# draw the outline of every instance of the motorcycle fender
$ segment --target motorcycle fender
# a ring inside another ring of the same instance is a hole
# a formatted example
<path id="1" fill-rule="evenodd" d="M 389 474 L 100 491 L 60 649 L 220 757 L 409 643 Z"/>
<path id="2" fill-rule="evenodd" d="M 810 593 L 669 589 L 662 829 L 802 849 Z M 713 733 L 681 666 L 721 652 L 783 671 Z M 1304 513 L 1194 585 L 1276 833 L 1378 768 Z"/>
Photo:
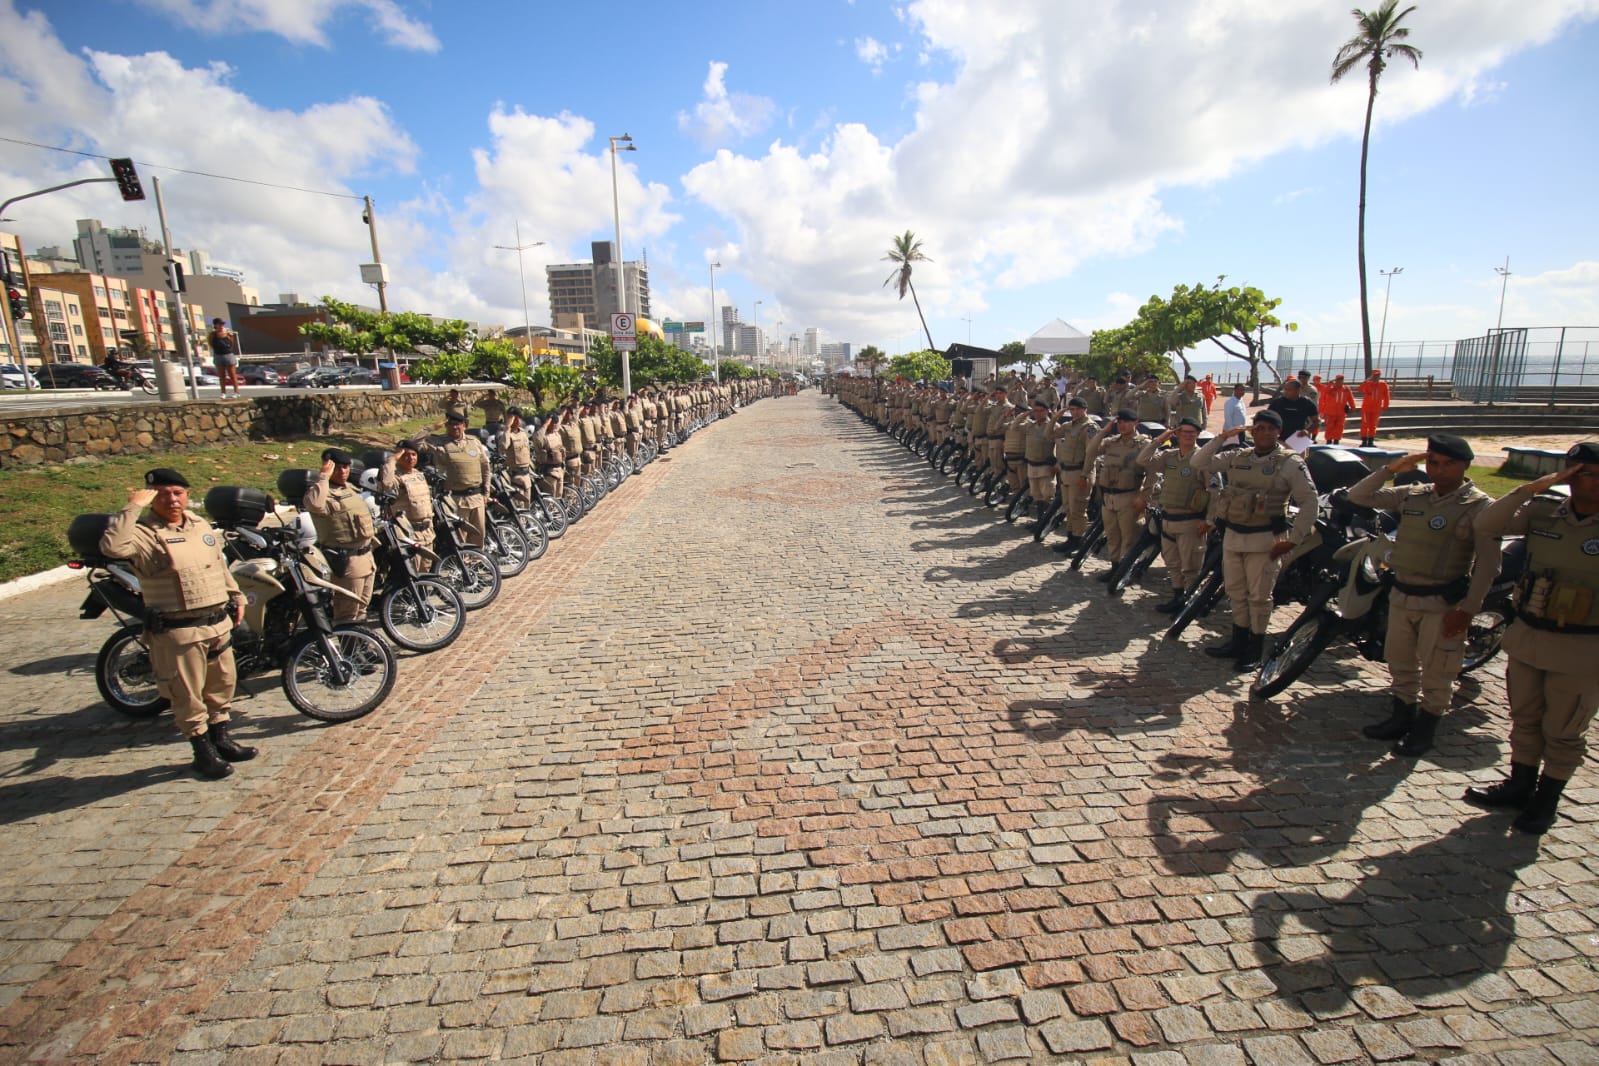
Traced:
<path id="1" fill-rule="evenodd" d="M 1364 589 L 1360 577 L 1363 560 L 1370 555 L 1380 572 L 1387 555 L 1392 551 L 1392 542 L 1386 537 L 1374 537 L 1351 542 L 1335 553 L 1335 557 L 1347 561 L 1346 578 L 1337 598 L 1340 616 L 1346 620 L 1362 619 L 1369 613 L 1379 597 L 1388 595 L 1390 585 L 1385 581 Z"/>

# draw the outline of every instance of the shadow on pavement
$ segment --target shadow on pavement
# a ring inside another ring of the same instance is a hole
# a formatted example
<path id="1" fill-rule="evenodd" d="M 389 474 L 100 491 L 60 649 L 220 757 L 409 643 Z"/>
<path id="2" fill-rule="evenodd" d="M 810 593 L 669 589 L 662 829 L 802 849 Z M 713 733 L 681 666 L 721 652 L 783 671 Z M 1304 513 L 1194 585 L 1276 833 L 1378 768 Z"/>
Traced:
<path id="1" fill-rule="evenodd" d="M 75 777 L 60 775 L 32 778 L 24 782 L 0 785 L 0 823 L 14 823 L 87 806 L 164 782 L 192 775 L 186 763 L 175 759 L 171 764 L 144 768 L 121 773 Z"/>

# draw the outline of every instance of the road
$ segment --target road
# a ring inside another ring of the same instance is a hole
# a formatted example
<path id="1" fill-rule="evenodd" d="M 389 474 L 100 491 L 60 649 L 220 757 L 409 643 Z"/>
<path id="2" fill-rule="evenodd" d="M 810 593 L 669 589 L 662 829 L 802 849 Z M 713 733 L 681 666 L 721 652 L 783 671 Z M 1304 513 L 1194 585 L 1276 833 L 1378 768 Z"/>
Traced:
<path id="1" fill-rule="evenodd" d="M 240 702 L 237 735 L 263 752 L 225 783 L 196 780 L 168 722 L 125 722 L 98 702 L 90 671 L 107 623 L 76 620 L 76 582 L 0 600 L 7 696 L 0 713 L 0 898 L 0 1052 L 7 1061 L 394 1062 L 508 1059 L 551 1064 L 1130 1062 L 1140 1065 L 1357 1062 L 1592 1063 L 1599 1040 L 1599 792 L 1588 769 L 1570 787 L 1563 820 L 1539 841 L 1459 801 L 1465 784 L 1491 779 L 1506 759 L 1501 663 L 1468 682 L 1432 756 L 1402 762 L 1358 734 L 1386 705 L 1380 673 L 1348 658 L 1325 661 L 1281 703 L 1249 704 L 1242 681 L 1197 650 L 1220 626 L 1176 644 L 1157 640 L 1154 587 L 1116 602 L 816 392 L 763 402 L 706 430 L 630 481 L 471 621 L 460 650 L 405 660 L 394 698 L 364 721 L 326 728 L 293 714 L 274 689 Z"/>

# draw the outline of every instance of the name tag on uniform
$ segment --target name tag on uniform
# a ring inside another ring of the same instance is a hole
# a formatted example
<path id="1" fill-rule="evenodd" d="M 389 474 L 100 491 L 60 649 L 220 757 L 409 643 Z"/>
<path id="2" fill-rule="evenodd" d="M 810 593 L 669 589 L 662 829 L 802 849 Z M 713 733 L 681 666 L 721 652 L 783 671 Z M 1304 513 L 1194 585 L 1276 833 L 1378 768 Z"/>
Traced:
<path id="1" fill-rule="evenodd" d="M 186 542 L 186 537 L 170 537 L 168 538 L 164 538 L 166 543 L 173 544 Z"/>

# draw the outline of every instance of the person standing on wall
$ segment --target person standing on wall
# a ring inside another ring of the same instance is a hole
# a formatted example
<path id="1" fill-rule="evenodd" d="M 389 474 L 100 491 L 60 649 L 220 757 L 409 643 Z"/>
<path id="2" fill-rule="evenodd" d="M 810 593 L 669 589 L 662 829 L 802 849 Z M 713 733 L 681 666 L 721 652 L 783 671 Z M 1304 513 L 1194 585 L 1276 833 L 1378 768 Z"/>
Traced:
<path id="1" fill-rule="evenodd" d="M 212 328 L 208 336 L 213 362 L 219 373 L 221 394 L 224 398 L 231 383 L 236 399 L 240 394 L 240 382 L 237 371 L 239 355 L 239 347 L 236 335 L 228 330 L 223 318 L 213 318 Z"/>

